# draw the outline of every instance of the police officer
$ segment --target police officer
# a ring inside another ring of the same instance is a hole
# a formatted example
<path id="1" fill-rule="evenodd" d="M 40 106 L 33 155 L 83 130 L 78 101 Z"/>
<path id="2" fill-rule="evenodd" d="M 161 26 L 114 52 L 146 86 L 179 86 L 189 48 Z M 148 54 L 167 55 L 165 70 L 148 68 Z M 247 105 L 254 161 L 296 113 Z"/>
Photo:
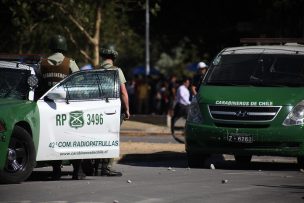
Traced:
<path id="1" fill-rule="evenodd" d="M 65 56 L 65 54 L 67 51 L 67 45 L 66 38 L 61 35 L 56 35 L 51 37 L 49 43 L 49 49 L 51 50 L 52 54 L 46 58 L 43 58 L 40 62 L 40 72 L 42 80 L 42 85 L 43 93 L 49 89 L 67 76 L 71 73 L 79 70 L 78 66 L 74 60 Z M 81 160 L 72 160 L 73 170 L 73 174 L 72 179 L 84 179 L 85 175 L 82 171 Z M 61 175 L 61 165 L 62 161 L 58 160 L 59 161 L 52 161 L 51 163 L 53 168 L 52 179 L 56 180 L 60 179 Z"/>
<path id="2" fill-rule="evenodd" d="M 122 109 L 124 117 L 124 119 L 129 119 L 130 115 L 129 110 L 129 103 L 127 90 L 125 85 L 126 81 L 126 80 L 122 71 L 119 67 L 114 66 L 114 62 L 118 55 L 118 52 L 114 50 L 111 48 L 101 48 L 100 51 L 101 58 L 102 62 L 100 67 L 98 68 L 105 69 L 111 69 L 118 70 L 120 83 L 121 100 L 122 104 Z M 122 173 L 114 170 L 112 168 L 114 160 L 113 158 L 104 158 L 99 160 L 95 160 L 95 175 L 97 175 L 99 164 L 100 162 L 101 164 L 101 176 L 122 176 Z"/>
<path id="3" fill-rule="evenodd" d="M 197 65 L 197 71 L 194 77 L 193 78 L 191 86 L 191 92 L 194 97 L 197 93 L 200 85 L 207 71 L 208 66 L 203 62 L 199 62 Z"/>
<path id="4" fill-rule="evenodd" d="M 65 38 L 61 35 L 56 35 L 52 37 L 51 38 L 49 42 L 49 48 L 52 52 L 52 54 L 46 58 L 42 59 L 40 63 L 41 73 L 44 83 L 45 81 L 44 86 L 45 84 L 47 88 L 50 88 L 56 84 L 72 72 L 79 71 L 79 69 L 76 63 L 73 59 L 69 58 L 64 55 L 67 51 L 67 43 Z"/>

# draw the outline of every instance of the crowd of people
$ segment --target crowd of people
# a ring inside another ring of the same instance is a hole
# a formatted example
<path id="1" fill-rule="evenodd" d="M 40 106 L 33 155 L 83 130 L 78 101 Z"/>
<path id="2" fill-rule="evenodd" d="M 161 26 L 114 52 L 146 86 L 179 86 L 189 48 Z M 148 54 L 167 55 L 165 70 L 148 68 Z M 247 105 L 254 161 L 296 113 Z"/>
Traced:
<path id="1" fill-rule="evenodd" d="M 134 77 L 128 80 L 126 85 L 129 97 L 130 108 L 130 112 L 132 115 L 137 114 L 145 114 L 166 115 L 173 116 L 173 110 L 176 103 L 176 94 L 177 90 L 183 83 L 186 78 L 179 78 L 175 75 L 154 77 L 141 75 L 135 75 Z M 191 101 L 192 96 L 196 94 L 202 78 L 206 72 L 207 66 L 204 62 L 200 62 L 197 66 L 197 71 L 193 78 L 187 78 L 190 83 L 188 88 L 190 92 L 189 99 Z"/>

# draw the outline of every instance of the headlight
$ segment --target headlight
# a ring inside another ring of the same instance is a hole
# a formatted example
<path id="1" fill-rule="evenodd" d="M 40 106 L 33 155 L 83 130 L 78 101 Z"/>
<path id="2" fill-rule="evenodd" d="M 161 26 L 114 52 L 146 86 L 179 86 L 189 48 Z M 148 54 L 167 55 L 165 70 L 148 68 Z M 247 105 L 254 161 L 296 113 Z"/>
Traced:
<path id="1" fill-rule="evenodd" d="M 286 118 L 283 123 L 284 126 L 301 125 L 303 125 L 304 123 L 304 101 L 302 101 L 296 105 L 291 111 Z"/>
<path id="2" fill-rule="evenodd" d="M 192 102 L 190 106 L 190 107 L 187 118 L 187 122 L 198 123 L 202 123 L 203 120 L 200 110 L 198 103 L 195 96 L 194 98 L 193 96 Z"/>

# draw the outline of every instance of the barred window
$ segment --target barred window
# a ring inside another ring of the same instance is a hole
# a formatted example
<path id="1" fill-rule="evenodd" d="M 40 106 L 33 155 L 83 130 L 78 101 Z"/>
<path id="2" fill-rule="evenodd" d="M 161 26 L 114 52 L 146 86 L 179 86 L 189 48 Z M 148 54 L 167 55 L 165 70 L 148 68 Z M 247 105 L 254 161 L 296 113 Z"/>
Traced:
<path id="1" fill-rule="evenodd" d="M 64 88 L 67 93 L 67 99 L 72 100 L 84 100 L 107 99 L 112 99 L 119 98 L 119 93 L 118 72 L 115 70 L 102 70 L 104 71 L 99 70 L 95 71 L 82 71 L 78 72 L 71 77 L 70 77 L 58 86 L 58 88 Z"/>

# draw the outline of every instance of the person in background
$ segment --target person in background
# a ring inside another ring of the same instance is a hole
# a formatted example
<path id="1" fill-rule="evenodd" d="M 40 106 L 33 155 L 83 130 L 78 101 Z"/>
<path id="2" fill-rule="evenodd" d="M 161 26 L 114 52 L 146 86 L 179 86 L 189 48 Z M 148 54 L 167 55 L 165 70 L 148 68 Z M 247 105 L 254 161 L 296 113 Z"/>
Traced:
<path id="1" fill-rule="evenodd" d="M 129 100 L 130 109 L 130 113 L 134 114 L 135 113 L 134 111 L 136 108 L 136 90 L 137 86 L 135 78 L 133 78 L 129 81 L 128 82 L 126 86 L 128 94 Z"/>
<path id="2" fill-rule="evenodd" d="M 120 83 L 120 88 L 122 107 L 122 113 L 124 117 L 124 119 L 128 119 L 130 118 L 129 107 L 129 103 L 128 94 L 125 83 L 126 83 L 126 80 L 122 71 L 119 67 L 114 66 L 114 62 L 118 55 L 118 52 L 114 50 L 111 48 L 101 48 L 100 52 L 101 60 L 102 62 L 100 67 L 98 68 L 105 69 L 111 69 L 118 70 L 119 77 Z M 102 159 L 96 159 L 94 164 L 95 171 L 95 175 L 99 174 L 98 173 L 98 169 L 100 162 L 101 164 L 101 176 L 122 176 L 122 173 L 118 171 L 113 170 L 113 166 L 114 158 L 104 158 Z"/>
<path id="3" fill-rule="evenodd" d="M 67 43 L 65 37 L 61 35 L 56 35 L 51 37 L 49 43 L 49 49 L 51 50 L 52 54 L 46 58 L 43 58 L 40 62 L 40 76 L 42 80 L 41 85 L 42 83 L 41 90 L 43 93 L 55 85 L 60 81 L 73 72 L 80 71 L 75 61 L 70 58 L 65 56 L 67 49 Z M 82 170 L 81 163 L 82 160 L 71 160 L 73 167 L 73 172 L 72 179 L 84 179 L 85 175 Z M 53 168 L 52 177 L 53 180 L 58 180 L 61 176 L 61 167 L 62 161 L 60 160 L 50 162 Z"/>
<path id="4" fill-rule="evenodd" d="M 151 88 L 148 82 L 146 77 L 142 77 L 139 82 L 137 88 L 137 113 L 142 114 L 148 114 L 149 110 L 149 97 Z"/>
<path id="5" fill-rule="evenodd" d="M 207 71 L 207 65 L 203 62 L 199 62 L 197 66 L 197 71 L 192 80 L 191 87 L 191 92 L 194 97 L 197 93 L 200 85 Z"/>
<path id="6" fill-rule="evenodd" d="M 173 135 L 174 128 L 174 124 L 177 119 L 181 117 L 182 117 L 186 118 L 188 114 L 190 103 L 191 105 L 190 98 L 190 90 L 189 92 L 190 81 L 188 78 L 184 78 L 182 81 L 182 85 L 179 86 L 176 93 L 176 104 L 174 108 L 174 113 L 172 118 L 171 119 L 171 132 Z"/>

